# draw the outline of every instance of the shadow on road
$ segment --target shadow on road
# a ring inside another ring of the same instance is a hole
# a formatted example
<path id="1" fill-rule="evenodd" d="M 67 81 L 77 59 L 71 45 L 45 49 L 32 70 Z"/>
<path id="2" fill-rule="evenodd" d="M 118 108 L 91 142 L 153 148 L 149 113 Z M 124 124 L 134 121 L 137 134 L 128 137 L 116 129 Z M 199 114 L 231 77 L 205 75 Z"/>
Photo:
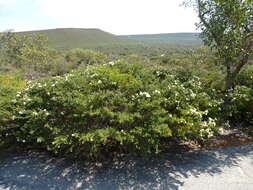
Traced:
<path id="1" fill-rule="evenodd" d="M 211 176 L 222 172 L 223 167 L 232 167 L 237 166 L 242 157 L 247 156 L 253 156 L 253 145 L 245 145 L 247 146 L 229 147 L 210 151 L 200 152 L 195 152 L 180 154 L 166 154 L 163 159 L 144 160 L 127 158 L 123 159 L 96 165 L 87 163 L 82 165 L 76 163 L 72 161 L 67 161 L 63 159 L 55 158 L 50 157 L 44 154 L 34 154 L 36 153 L 15 156 L 11 155 L 1 159 L 0 164 L 0 189 L 19 190 L 39 190 L 54 189 L 52 190 L 79 189 L 111 190 L 118 189 L 165 189 L 176 190 L 184 184 L 184 180 L 190 176 L 198 177 L 201 174 L 205 173 Z"/>

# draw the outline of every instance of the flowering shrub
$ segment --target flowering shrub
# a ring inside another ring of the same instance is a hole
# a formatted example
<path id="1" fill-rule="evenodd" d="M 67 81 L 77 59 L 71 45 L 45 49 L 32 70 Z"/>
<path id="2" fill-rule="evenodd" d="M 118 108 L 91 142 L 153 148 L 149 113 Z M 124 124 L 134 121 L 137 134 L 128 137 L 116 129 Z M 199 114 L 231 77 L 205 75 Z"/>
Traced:
<path id="1" fill-rule="evenodd" d="M 215 121 L 211 116 L 209 111 L 218 106 L 219 103 L 213 100 L 203 91 L 201 82 L 196 78 L 183 83 L 175 79 L 172 75 L 156 71 L 156 68 L 148 68 L 144 65 L 138 64 L 127 64 L 117 61 L 102 65 L 92 66 L 88 66 L 84 69 L 67 74 L 61 77 L 50 78 L 29 82 L 23 90 L 17 93 L 15 98 L 12 101 L 15 108 L 12 118 L 15 123 L 18 123 L 19 131 L 15 132 L 16 140 L 21 143 L 40 146 L 56 153 L 70 153 L 76 155 L 84 155 L 95 156 L 104 151 L 109 151 L 116 148 L 129 152 L 138 152 L 142 154 L 147 154 L 153 152 L 158 152 L 161 148 L 160 141 L 162 137 L 174 137 L 180 139 L 191 139 L 203 141 L 211 137 L 216 129 Z"/>

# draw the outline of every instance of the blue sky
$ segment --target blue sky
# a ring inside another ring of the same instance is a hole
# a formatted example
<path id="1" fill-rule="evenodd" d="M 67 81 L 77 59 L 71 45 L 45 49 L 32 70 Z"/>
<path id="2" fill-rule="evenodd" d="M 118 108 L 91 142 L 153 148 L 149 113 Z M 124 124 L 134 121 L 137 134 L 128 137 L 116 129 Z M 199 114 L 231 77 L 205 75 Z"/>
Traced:
<path id="1" fill-rule="evenodd" d="M 132 34 L 155 33 L 188 32 L 193 32 L 197 30 L 195 24 L 198 20 L 196 13 L 190 8 L 185 8 L 181 5 L 183 1 L 181 0 L 0 0 L 0 31 L 11 29 L 15 31 L 20 31 L 35 30 L 57 28 L 98 28 L 114 34 Z"/>

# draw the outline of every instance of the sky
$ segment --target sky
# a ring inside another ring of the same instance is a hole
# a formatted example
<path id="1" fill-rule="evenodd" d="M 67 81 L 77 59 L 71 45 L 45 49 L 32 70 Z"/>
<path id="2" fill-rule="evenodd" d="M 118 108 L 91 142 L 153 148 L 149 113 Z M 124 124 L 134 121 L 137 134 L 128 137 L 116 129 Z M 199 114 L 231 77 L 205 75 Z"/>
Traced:
<path id="1" fill-rule="evenodd" d="M 0 0 L 0 31 L 12 30 L 17 31 L 23 31 L 47 29 L 60 28 L 97 28 L 117 35 L 130 34 L 141 34 L 164 33 L 187 32 L 197 32 L 195 24 L 198 20 L 197 16 L 193 9 L 180 6 L 184 0 Z"/>

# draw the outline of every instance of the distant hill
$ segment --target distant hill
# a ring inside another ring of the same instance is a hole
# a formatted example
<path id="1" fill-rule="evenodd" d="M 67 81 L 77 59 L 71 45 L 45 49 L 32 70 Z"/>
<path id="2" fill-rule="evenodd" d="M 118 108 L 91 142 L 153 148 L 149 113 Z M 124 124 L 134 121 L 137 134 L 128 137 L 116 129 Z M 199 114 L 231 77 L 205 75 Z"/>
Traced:
<path id="1" fill-rule="evenodd" d="M 149 34 L 131 35 L 123 35 L 119 36 L 122 37 L 126 39 L 138 40 L 150 43 L 165 43 L 179 45 L 193 45 L 193 46 L 197 45 L 201 45 L 202 43 L 199 37 L 199 33 L 167 33 L 163 34 Z"/>
<path id="2" fill-rule="evenodd" d="M 123 44 L 134 43 L 133 40 L 128 39 L 117 36 L 99 29 L 88 29 L 68 28 L 61 28 L 57 29 L 53 29 L 36 31 L 20 32 L 18 33 L 23 34 L 39 34 L 37 33 L 43 34 L 47 36 L 49 40 L 49 46 L 53 48 L 65 50 L 67 49 L 78 48 L 93 48 L 99 46 Z"/>
<path id="3" fill-rule="evenodd" d="M 59 28 L 57 29 L 41 30 L 37 31 L 17 32 L 20 34 L 35 34 L 39 33 L 47 36 L 49 40 L 49 46 L 56 49 L 61 50 L 66 50 L 76 48 L 86 48 L 99 50 L 104 51 L 109 53 L 113 51 L 126 51 L 127 48 L 130 52 L 143 51 L 146 49 L 153 49 L 158 47 L 169 48 L 179 46 L 179 47 L 184 46 L 188 47 L 193 46 L 195 47 L 201 45 L 201 41 L 198 37 L 199 33 L 179 33 L 157 34 L 129 35 L 123 35 L 117 36 L 113 34 L 103 31 L 99 29 L 92 29 L 70 28 Z"/>

